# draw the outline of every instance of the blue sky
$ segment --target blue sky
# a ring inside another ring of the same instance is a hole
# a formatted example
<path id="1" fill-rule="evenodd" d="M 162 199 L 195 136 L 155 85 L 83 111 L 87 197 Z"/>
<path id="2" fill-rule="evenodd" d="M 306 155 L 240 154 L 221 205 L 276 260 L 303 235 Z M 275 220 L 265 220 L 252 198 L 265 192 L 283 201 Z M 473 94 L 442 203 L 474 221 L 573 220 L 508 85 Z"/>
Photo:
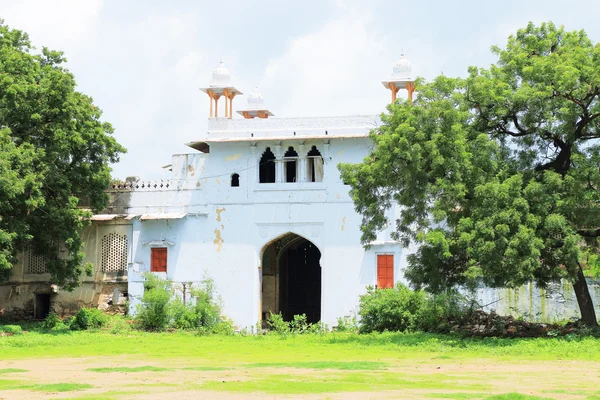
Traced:
<path id="1" fill-rule="evenodd" d="M 495 61 L 489 50 L 491 45 L 503 45 L 509 35 L 529 22 L 552 21 L 570 30 L 584 29 L 595 43 L 600 41 L 600 1 L 582 0 L 570 3 L 554 0 L 488 1 L 457 1 L 323 0 L 285 1 L 281 0 L 231 1 L 177 0 L 165 1 L 129 0 L 0 0 L 0 17 L 11 26 L 28 32 L 34 44 L 64 51 L 81 91 L 91 96 L 104 113 L 103 118 L 114 125 L 116 138 L 129 150 L 114 167 L 114 177 L 138 176 L 152 179 L 163 175 L 160 166 L 170 163 L 171 153 L 192 152 L 183 143 L 203 138 L 208 116 L 208 97 L 197 89 L 208 85 L 212 71 L 221 59 L 232 72 L 235 86 L 247 94 L 256 86 L 261 89 L 268 107 L 278 117 L 377 114 L 384 110 L 389 96 L 380 82 L 389 76 L 394 62 L 403 51 L 412 62 L 414 74 L 430 79 L 441 73 L 450 76 L 464 76 L 469 65 L 486 66 Z M 244 96 L 234 99 L 234 111 L 246 105 Z"/>

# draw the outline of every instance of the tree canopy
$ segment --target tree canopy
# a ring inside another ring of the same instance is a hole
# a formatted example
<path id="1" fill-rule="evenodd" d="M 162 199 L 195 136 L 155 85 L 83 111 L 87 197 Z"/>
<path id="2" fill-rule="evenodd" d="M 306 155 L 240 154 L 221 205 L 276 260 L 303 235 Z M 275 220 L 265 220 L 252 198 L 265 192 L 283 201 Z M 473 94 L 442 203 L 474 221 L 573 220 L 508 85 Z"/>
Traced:
<path id="1" fill-rule="evenodd" d="M 600 100 L 600 45 L 593 43 L 582 30 L 570 32 L 551 23 L 531 24 L 510 36 L 505 48 L 491 47 L 499 60 L 488 68 L 470 67 L 465 79 L 440 76 L 431 82 L 417 81 L 417 97 L 413 103 L 400 101 L 390 105 L 381 126 L 370 134 L 375 147 L 360 165 L 342 164 L 340 168 L 344 181 L 351 183 L 351 192 L 357 211 L 363 215 L 362 240 L 367 245 L 388 222 L 388 210 L 398 204 L 395 239 L 419 244 L 417 252 L 410 256 L 406 276 L 413 285 L 439 292 L 456 285 L 468 285 L 480 280 L 492 287 L 513 287 L 532 280 L 543 287 L 552 281 L 565 277 L 573 282 L 583 320 L 590 325 L 596 325 L 596 317 L 581 265 L 585 252 L 596 252 L 597 238 L 600 234 Z"/>
<path id="2" fill-rule="evenodd" d="M 78 206 L 81 199 L 86 199 L 94 210 L 102 210 L 107 204 L 108 198 L 105 192 L 110 180 L 110 163 L 118 161 L 120 153 L 126 150 L 110 135 L 114 132 L 110 124 L 101 121 L 101 112 L 93 103 L 91 98 L 77 91 L 74 76 L 63 66 L 66 61 L 62 53 L 44 48 L 38 54 L 32 46 L 26 33 L 10 28 L 0 19 L 0 280 L 8 280 L 18 252 L 31 248 L 36 253 L 44 255 L 53 282 L 70 289 L 77 284 L 82 273 L 90 267 L 83 264 L 81 230 L 88 222 L 85 217 L 90 213 Z"/>

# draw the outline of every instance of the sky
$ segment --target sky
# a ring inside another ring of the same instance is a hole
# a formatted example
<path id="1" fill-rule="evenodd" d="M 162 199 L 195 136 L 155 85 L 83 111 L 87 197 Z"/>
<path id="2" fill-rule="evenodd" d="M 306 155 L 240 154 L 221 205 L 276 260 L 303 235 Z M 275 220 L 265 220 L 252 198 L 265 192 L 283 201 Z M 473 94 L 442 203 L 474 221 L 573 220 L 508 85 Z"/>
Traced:
<path id="1" fill-rule="evenodd" d="M 408 2 L 401 0 L 254 0 L 205 1 L 201 0 L 0 0 L 0 16 L 9 26 L 28 32 L 34 46 L 63 51 L 68 61 L 67 67 L 75 76 L 80 91 L 92 97 L 96 105 L 104 111 L 103 120 L 113 124 L 116 139 L 129 150 L 113 168 L 113 177 L 123 179 L 129 175 L 153 180 L 166 175 L 161 166 L 171 163 L 171 154 L 195 152 L 183 143 L 202 139 L 206 131 L 209 106 L 208 96 L 198 89 L 209 85 L 212 72 L 221 59 L 233 74 L 233 84 L 245 94 L 257 86 L 263 94 L 267 107 L 278 117 L 369 115 L 383 112 L 391 94 L 380 84 L 390 76 L 394 62 L 404 53 L 413 64 L 413 74 L 431 81 L 436 75 L 465 76 L 469 65 L 485 67 L 496 61 L 489 48 L 493 45 L 503 46 L 508 36 L 531 21 L 537 23 L 551 21 L 570 30 L 584 29 L 594 42 L 600 42 L 600 0 L 582 0 L 572 3 L 556 0 L 453 1 L 425 0 Z M 234 112 L 244 107 L 247 100 L 243 96 L 234 98 Z"/>

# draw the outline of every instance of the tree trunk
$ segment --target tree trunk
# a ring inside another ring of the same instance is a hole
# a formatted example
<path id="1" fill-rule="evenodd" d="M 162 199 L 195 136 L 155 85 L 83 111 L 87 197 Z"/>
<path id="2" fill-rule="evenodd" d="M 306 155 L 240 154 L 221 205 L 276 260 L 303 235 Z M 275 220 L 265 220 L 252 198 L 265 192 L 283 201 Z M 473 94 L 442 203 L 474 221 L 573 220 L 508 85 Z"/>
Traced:
<path id="1" fill-rule="evenodd" d="M 579 307 L 582 321 L 589 327 L 598 327 L 598 324 L 593 303 L 581 266 L 579 264 L 578 269 L 577 280 L 572 284 L 575 292 Z"/>

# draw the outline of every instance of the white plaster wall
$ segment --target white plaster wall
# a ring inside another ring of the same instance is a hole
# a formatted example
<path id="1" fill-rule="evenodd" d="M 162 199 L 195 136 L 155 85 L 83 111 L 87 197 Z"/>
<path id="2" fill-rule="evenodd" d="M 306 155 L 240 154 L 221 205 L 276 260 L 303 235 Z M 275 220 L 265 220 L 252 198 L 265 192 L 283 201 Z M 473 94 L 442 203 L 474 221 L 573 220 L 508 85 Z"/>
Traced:
<path id="1" fill-rule="evenodd" d="M 151 245 L 143 243 L 164 240 L 174 243 L 168 246 L 168 277 L 176 282 L 199 282 L 206 276 L 212 278 L 223 301 L 224 314 L 241 327 L 254 325 L 260 317 L 260 266 L 262 250 L 268 243 L 289 232 L 295 233 L 313 242 L 321 252 L 322 281 L 321 318 L 330 326 L 335 325 L 338 317 L 349 315 L 355 310 L 359 295 L 365 292 L 365 286 L 376 284 L 376 257 L 378 253 L 395 254 L 395 279 L 400 277 L 405 255 L 401 247 L 390 240 L 391 226 L 379 235 L 377 245 L 365 251 L 360 242 L 360 218 L 348 194 L 349 188 L 341 182 L 337 166 L 338 162 L 360 162 L 370 149 L 368 138 L 332 138 L 326 140 L 306 140 L 302 143 L 297 140 L 230 143 L 212 144 L 209 154 L 176 155 L 173 159 L 172 176 L 167 189 L 158 190 L 152 186 L 132 193 L 129 214 L 172 212 L 203 213 L 207 215 L 190 215 L 179 220 L 133 221 L 133 262 L 129 277 L 129 291 L 134 307 L 144 291 L 140 272 L 149 270 Z M 267 145 L 279 159 L 290 145 L 302 156 L 308 152 L 315 144 L 324 158 L 324 182 L 308 182 L 259 184 L 257 165 Z M 240 187 L 230 187 L 230 177 L 234 173 L 240 174 Z"/>

